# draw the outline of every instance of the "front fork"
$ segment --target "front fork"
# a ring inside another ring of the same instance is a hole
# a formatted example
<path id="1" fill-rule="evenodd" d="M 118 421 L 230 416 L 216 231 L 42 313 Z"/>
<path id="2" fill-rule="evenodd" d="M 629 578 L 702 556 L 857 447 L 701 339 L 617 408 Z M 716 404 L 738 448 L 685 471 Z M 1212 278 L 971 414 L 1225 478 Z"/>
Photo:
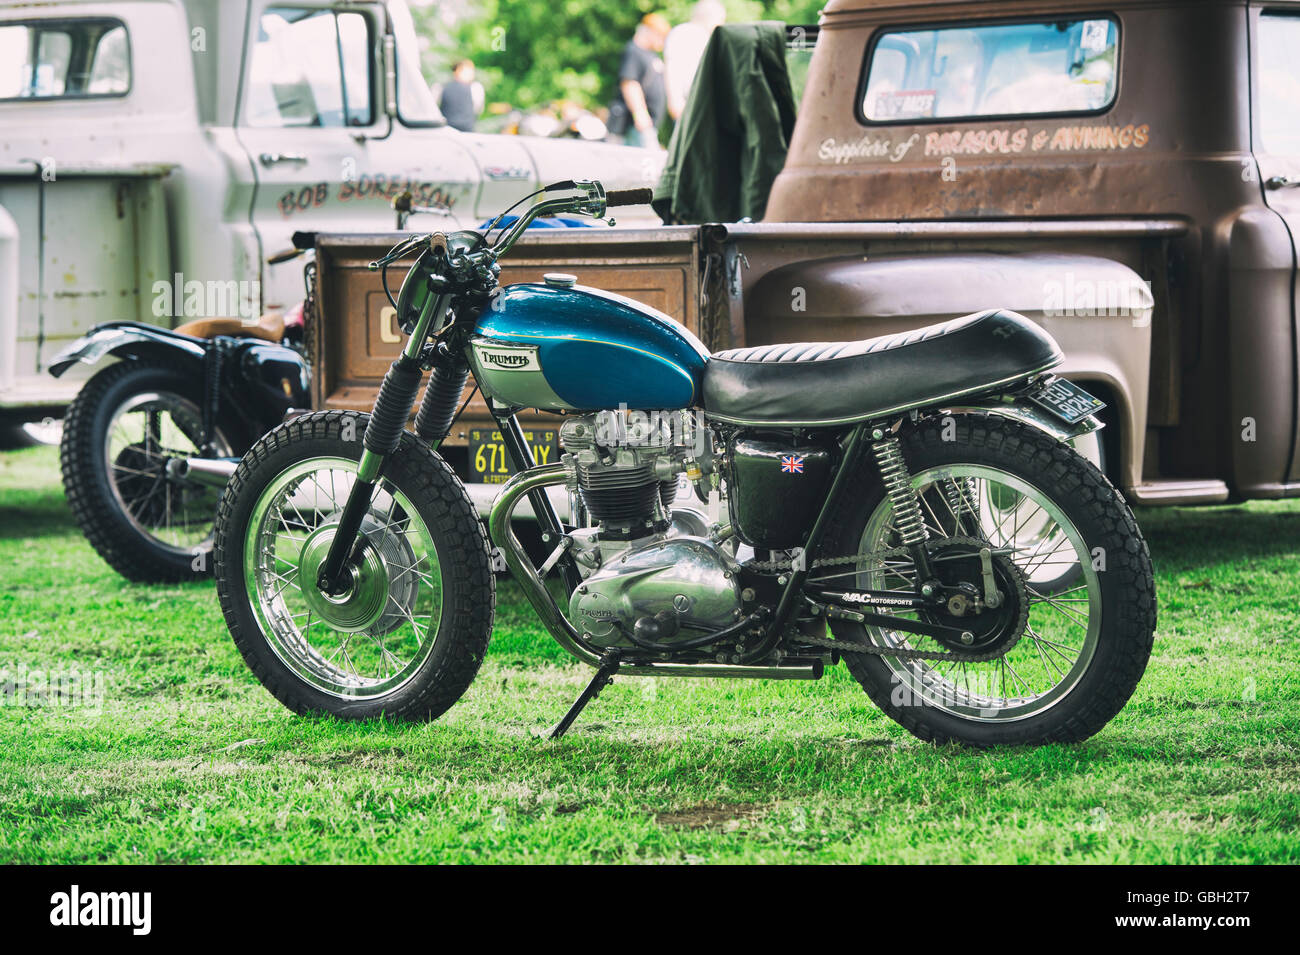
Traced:
<path id="1" fill-rule="evenodd" d="M 358 537 L 361 524 L 370 506 L 371 498 L 386 457 L 397 449 L 423 376 L 422 351 L 431 329 L 440 328 L 450 306 L 450 295 L 426 291 L 416 324 L 402 352 L 385 375 L 363 438 L 363 450 L 358 467 L 357 480 L 351 489 L 328 553 L 320 568 L 316 584 L 324 593 L 336 595 L 347 590 L 347 575 L 344 571 L 362 541 Z"/>

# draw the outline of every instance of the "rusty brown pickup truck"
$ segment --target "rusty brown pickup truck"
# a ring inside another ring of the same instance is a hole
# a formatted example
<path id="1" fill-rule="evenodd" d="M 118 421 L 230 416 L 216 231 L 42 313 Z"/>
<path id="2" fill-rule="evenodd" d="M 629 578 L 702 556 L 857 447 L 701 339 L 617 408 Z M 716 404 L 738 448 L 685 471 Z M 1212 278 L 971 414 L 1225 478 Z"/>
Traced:
<path id="1" fill-rule="evenodd" d="M 1109 402 L 1100 455 L 1111 478 L 1137 504 L 1191 504 L 1300 495 L 1296 234 L 1300 227 L 1300 3 L 1114 1 L 1103 8 L 1065 0 L 967 1 L 830 0 L 816 31 L 793 139 L 761 222 L 637 229 L 542 230 L 518 244 L 501 282 L 532 280 L 551 270 L 576 273 L 584 283 L 630 295 L 679 318 L 713 349 L 766 343 L 869 338 L 989 307 L 1009 307 L 1040 323 L 1060 342 L 1068 359 L 1062 372 Z M 400 339 L 377 279 L 364 266 L 395 243 L 390 235 L 319 237 L 318 311 L 312 343 L 316 407 L 368 410 Z M 507 473 L 487 409 L 473 399 L 443 449 L 482 502 Z M 529 419 L 537 457 L 555 455 L 554 420 Z"/>

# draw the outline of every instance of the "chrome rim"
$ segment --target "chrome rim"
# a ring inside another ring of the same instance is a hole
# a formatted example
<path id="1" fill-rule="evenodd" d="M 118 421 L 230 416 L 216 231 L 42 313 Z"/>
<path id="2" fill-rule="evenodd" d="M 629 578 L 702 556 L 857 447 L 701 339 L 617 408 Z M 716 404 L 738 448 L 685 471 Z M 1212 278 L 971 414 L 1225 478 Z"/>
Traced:
<path id="1" fill-rule="evenodd" d="M 116 504 L 135 530 L 161 548 L 177 554 L 193 555 L 211 545 L 216 506 L 221 490 L 190 481 L 171 479 L 166 467 L 171 460 L 203 456 L 199 446 L 202 433 L 202 414 L 197 405 L 184 397 L 167 391 L 136 394 L 122 402 L 111 414 L 104 445 L 106 471 Z M 228 438 L 217 429 L 213 439 L 217 456 L 232 456 L 233 452 Z"/>
<path id="2" fill-rule="evenodd" d="M 986 535 L 1003 525 L 1020 527 L 1017 545 L 1030 553 L 1042 553 L 1049 550 L 1063 559 L 1071 553 L 1070 544 L 1058 525 L 1024 498 L 1018 496 L 1014 502 L 992 500 L 988 508 L 980 512 L 980 530 Z M 1036 589 L 1044 593 L 1054 593 L 1078 581 L 1080 576 L 1080 564 L 1063 560 L 1058 563 L 1040 563 L 1035 567 L 1029 582 Z M 1099 432 L 1092 432 L 1075 439 L 1072 444 L 1075 450 L 1097 467 L 1101 469 L 1101 448 Z M 1017 515 L 1007 513 L 1007 506 L 1022 508 L 1030 513 Z"/>
<path id="3" fill-rule="evenodd" d="M 931 540 L 972 533 L 971 514 L 980 513 L 977 534 L 995 553 L 1005 555 L 1026 578 L 1029 603 L 1027 624 L 1019 640 L 1001 657 L 988 662 L 966 663 L 881 657 L 891 673 L 892 693 L 906 702 L 933 707 L 968 720 L 999 722 L 1023 719 L 1044 712 L 1070 692 L 1086 674 L 1096 650 L 1101 622 L 1100 580 L 1091 555 L 1077 527 L 1045 492 L 1019 477 L 999 469 L 971 464 L 930 469 L 913 477 Z M 866 560 L 868 567 L 856 573 L 859 588 L 915 593 L 916 571 L 909 560 Z M 859 554 L 868 555 L 898 545 L 891 506 L 886 498 L 872 514 L 859 541 Z M 923 650 L 945 650 L 934 639 L 880 627 L 865 628 L 876 645 Z M 1035 579 L 1059 577 L 1071 565 L 1082 571 L 1077 582 L 1060 593 L 1049 593 L 1034 584 Z M 999 513 L 999 521 L 985 521 L 983 514 Z M 915 620 L 917 611 L 897 611 Z"/>
<path id="4" fill-rule="evenodd" d="M 408 497 L 385 478 L 377 484 L 361 528 L 364 545 L 343 594 L 330 597 L 315 586 L 318 571 L 329 549 L 341 512 L 356 478 L 357 463 L 343 458 L 312 458 L 281 472 L 262 493 L 252 511 L 244 553 L 244 583 L 261 631 L 276 656 L 300 678 L 324 693 L 343 698 L 372 698 L 390 694 L 407 684 L 428 658 L 436 642 L 443 609 L 443 573 L 432 535 Z"/>

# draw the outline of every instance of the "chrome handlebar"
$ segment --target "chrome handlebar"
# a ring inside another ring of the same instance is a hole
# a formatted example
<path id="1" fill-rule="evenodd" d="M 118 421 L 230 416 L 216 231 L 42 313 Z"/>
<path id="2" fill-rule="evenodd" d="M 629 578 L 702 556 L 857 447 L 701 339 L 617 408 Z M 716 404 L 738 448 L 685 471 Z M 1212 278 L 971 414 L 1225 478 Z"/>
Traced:
<path id="1" fill-rule="evenodd" d="M 490 249 L 494 258 L 498 258 L 509 250 L 528 227 L 539 217 L 567 213 L 587 215 L 593 218 L 603 218 L 607 207 L 605 190 L 600 182 L 592 180 L 558 182 L 546 187 L 546 192 L 564 189 L 578 190 L 579 195 L 548 199 L 544 198 L 524 211 Z"/>
<path id="2" fill-rule="evenodd" d="M 455 247 L 446 233 L 438 232 L 415 235 L 398 244 L 383 257 L 369 263 L 369 270 L 379 270 L 398 260 L 418 252 L 417 258 L 407 275 L 404 286 L 424 263 L 426 256 L 433 255 L 440 259 L 435 268 L 426 269 L 430 274 L 445 271 L 447 277 L 468 279 L 475 272 L 486 276 L 501 256 L 507 253 L 532 223 L 539 217 L 566 213 L 584 215 L 599 219 L 604 218 L 608 209 L 615 206 L 645 204 L 651 201 L 651 189 L 635 189 L 606 192 L 602 184 L 595 180 L 569 180 L 554 183 L 541 190 L 543 198 L 521 213 L 493 245 L 467 251 Z M 545 199 L 547 192 L 564 190 L 577 194 Z"/>
<path id="3" fill-rule="evenodd" d="M 542 199 L 521 213 L 492 246 L 472 252 L 459 253 L 471 259 L 489 257 L 495 260 L 506 253 L 537 218 L 566 213 L 584 215 L 599 219 L 604 217 L 608 208 L 616 206 L 646 203 L 650 201 L 651 189 L 639 189 L 614 191 L 607 194 L 602 184 L 595 180 L 569 180 L 550 184 L 541 193 L 563 190 L 576 192 L 576 195 Z M 385 256 L 369 265 L 372 270 L 378 269 L 423 248 L 447 248 L 445 233 L 436 232 L 414 236 L 396 246 Z"/>

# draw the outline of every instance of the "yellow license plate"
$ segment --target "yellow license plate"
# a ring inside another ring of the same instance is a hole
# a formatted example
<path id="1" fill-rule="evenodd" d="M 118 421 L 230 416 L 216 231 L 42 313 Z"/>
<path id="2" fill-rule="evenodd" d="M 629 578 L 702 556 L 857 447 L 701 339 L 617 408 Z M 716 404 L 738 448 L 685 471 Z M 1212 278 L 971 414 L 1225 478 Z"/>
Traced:
<path id="1" fill-rule="evenodd" d="M 469 479 L 471 483 L 502 484 L 516 471 L 509 461 L 505 445 L 499 432 L 495 429 L 470 429 L 468 436 L 469 464 Z M 558 431 L 551 429 L 525 429 L 522 434 L 532 450 L 537 465 L 553 463 L 559 459 Z"/>

